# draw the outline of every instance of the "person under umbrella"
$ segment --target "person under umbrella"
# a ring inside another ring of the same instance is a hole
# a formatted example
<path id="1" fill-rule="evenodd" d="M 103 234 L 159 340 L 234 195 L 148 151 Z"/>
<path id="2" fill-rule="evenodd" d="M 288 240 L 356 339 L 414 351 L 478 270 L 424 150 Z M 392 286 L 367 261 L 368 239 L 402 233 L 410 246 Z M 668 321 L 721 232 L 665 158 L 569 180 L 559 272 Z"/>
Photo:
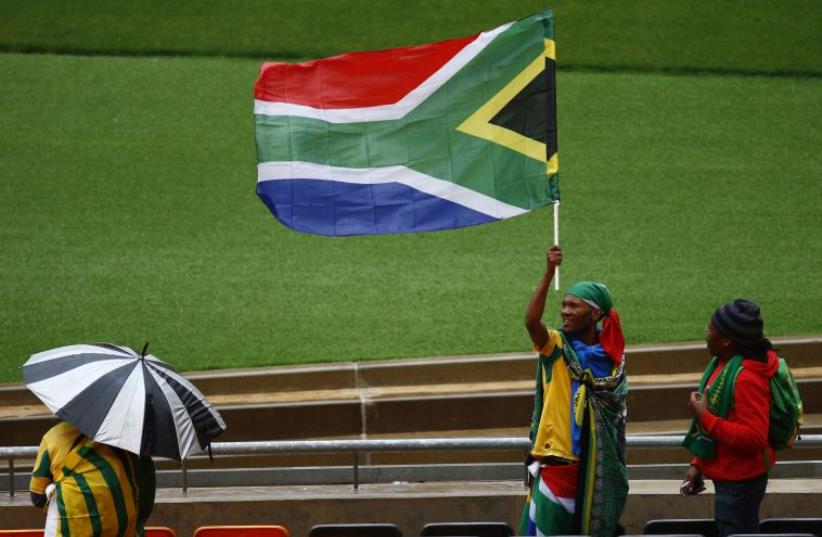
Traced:
<path id="1" fill-rule="evenodd" d="M 144 525 L 153 510 L 156 484 L 154 466 L 150 456 L 139 457 L 122 449 L 95 442 L 67 422 L 61 421 L 44 435 L 40 444 L 30 484 L 31 499 L 34 506 L 47 508 L 44 537 L 61 536 L 119 536 L 144 535 Z"/>
<path id="2" fill-rule="evenodd" d="M 49 501 L 46 535 L 140 535 L 153 506 L 155 483 L 151 455 L 181 460 L 189 454 L 209 449 L 211 440 L 226 428 L 219 414 L 193 385 L 169 365 L 146 352 L 147 344 L 139 354 L 129 348 L 101 343 L 68 346 L 32 355 L 22 368 L 26 384 L 62 421 L 45 434 L 41 443 L 31 482 L 32 502 L 41 506 Z"/>

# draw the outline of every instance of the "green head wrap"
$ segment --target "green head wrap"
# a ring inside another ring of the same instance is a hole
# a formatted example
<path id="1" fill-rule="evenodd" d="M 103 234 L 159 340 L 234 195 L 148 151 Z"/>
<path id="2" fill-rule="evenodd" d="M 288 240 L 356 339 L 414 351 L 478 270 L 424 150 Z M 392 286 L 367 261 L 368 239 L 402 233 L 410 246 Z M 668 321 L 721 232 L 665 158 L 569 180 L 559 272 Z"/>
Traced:
<path id="1" fill-rule="evenodd" d="M 613 307 L 613 302 L 608 289 L 604 284 L 598 282 L 588 281 L 580 281 L 573 284 L 565 293 L 575 296 L 595 305 L 602 311 L 604 315 L 608 315 Z"/>

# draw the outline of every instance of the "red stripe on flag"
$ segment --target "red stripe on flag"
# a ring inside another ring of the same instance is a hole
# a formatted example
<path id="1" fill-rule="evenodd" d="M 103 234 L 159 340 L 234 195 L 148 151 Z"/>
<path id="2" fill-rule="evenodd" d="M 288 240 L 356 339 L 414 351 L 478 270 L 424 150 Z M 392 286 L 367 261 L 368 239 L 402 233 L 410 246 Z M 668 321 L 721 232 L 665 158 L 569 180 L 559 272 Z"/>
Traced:
<path id="1" fill-rule="evenodd" d="M 394 104 L 438 70 L 463 48 L 477 38 L 478 34 L 469 38 L 451 40 L 425 45 L 384 50 L 350 53 L 323 59 L 294 64 L 280 63 L 264 63 L 255 86 L 255 97 L 259 100 L 287 103 L 325 109 L 356 108 Z"/>
<path id="2" fill-rule="evenodd" d="M 542 466 L 540 474 L 542 479 L 555 496 L 563 498 L 574 498 L 576 494 L 577 483 L 579 468 L 579 462 L 574 464 L 547 466 Z"/>

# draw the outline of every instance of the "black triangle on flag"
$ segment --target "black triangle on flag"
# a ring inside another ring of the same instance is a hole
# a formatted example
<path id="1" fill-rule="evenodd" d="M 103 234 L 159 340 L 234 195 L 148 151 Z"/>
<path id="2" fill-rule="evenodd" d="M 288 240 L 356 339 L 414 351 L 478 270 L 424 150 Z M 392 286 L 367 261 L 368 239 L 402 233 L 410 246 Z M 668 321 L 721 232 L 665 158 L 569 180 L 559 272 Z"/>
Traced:
<path id="1" fill-rule="evenodd" d="M 547 155 L 553 155 L 557 149 L 557 138 L 555 108 L 548 104 L 555 102 L 555 94 L 553 86 L 555 64 L 551 59 L 546 59 L 545 69 L 539 73 L 496 114 L 490 119 L 490 123 L 513 131 L 523 136 L 546 144 L 547 150 Z"/>
<path id="2" fill-rule="evenodd" d="M 460 124 L 457 130 L 465 134 L 475 136 L 517 152 L 546 164 L 546 174 L 551 175 L 558 172 L 554 44 L 552 40 L 545 39 L 545 50 L 515 76 L 502 88 Z"/>

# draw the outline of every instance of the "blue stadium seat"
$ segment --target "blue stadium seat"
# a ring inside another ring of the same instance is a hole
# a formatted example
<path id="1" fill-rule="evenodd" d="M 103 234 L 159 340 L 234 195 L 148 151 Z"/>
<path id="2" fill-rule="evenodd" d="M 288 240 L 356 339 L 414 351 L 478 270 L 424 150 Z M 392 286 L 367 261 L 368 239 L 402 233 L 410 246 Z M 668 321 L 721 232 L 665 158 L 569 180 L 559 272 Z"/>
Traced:
<path id="1" fill-rule="evenodd" d="M 717 537 L 717 528 L 714 519 L 658 519 L 647 522 L 643 531 L 644 535 L 679 535 L 692 534 L 701 535 L 705 537 Z"/>
<path id="2" fill-rule="evenodd" d="M 514 535 L 514 531 L 507 523 L 499 522 L 450 522 L 448 523 L 430 523 L 425 525 L 422 530 L 420 535 L 423 537 L 468 536 L 483 537 L 510 537 Z"/>

